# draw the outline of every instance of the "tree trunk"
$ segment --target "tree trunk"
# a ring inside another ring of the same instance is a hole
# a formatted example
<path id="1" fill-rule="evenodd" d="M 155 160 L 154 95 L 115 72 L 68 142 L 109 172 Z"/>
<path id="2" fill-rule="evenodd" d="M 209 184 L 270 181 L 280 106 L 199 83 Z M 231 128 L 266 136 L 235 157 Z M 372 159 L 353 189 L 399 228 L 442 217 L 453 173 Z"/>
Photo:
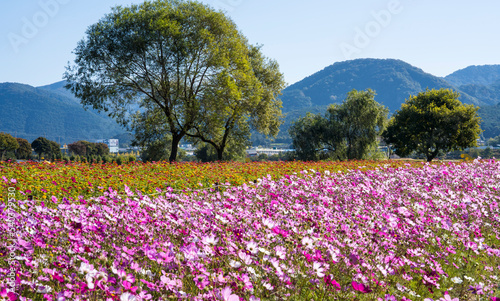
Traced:
<path id="1" fill-rule="evenodd" d="M 429 153 L 426 155 L 427 159 L 427 162 L 430 162 L 438 155 L 439 151 L 440 150 L 437 150 L 433 151 L 435 152 Z"/>
<path id="2" fill-rule="evenodd" d="M 178 152 L 178 146 L 183 136 L 183 135 L 178 134 L 174 134 L 172 138 L 172 144 L 171 153 L 169 158 L 169 162 L 171 163 L 175 161 L 176 161 L 177 156 Z"/>
<path id="3" fill-rule="evenodd" d="M 223 156 L 224 148 L 222 147 L 218 148 L 216 148 L 218 161 L 222 161 L 223 160 Z"/>

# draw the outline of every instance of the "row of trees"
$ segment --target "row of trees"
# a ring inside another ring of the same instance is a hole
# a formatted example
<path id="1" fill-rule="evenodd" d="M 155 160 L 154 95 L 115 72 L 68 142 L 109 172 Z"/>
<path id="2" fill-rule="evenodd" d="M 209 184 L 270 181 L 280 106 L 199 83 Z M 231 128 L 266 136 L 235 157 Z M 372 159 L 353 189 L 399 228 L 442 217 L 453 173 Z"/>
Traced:
<path id="1" fill-rule="evenodd" d="M 50 160 L 63 158 L 59 143 L 54 142 L 43 137 L 36 138 L 31 144 L 25 139 L 19 138 L 15 138 L 9 134 L 5 133 L 0 133 L 0 160 L 4 160 L 6 152 L 11 152 L 15 157 L 17 159 L 31 159 L 32 151 L 36 152 L 40 158 L 50 159 Z M 103 143 L 92 143 L 87 141 L 81 140 L 68 145 L 68 149 L 71 154 L 89 159 L 99 157 L 103 157 L 109 155 L 109 146 Z"/>
<path id="2" fill-rule="evenodd" d="M 458 93 L 448 89 L 429 90 L 410 97 L 392 117 L 388 122 L 387 117 L 389 110 L 375 101 L 375 92 L 369 89 L 365 91 L 351 91 L 343 103 L 331 105 L 324 116 L 311 114 L 297 120 L 290 129 L 297 157 L 303 160 L 332 159 L 365 159 L 376 152 L 378 144 L 377 137 L 381 137 L 391 150 L 400 156 L 407 156 L 413 153 L 420 154 L 426 157 L 427 161 L 431 161 L 439 155 L 456 150 L 463 150 L 469 147 L 476 146 L 481 132 L 480 125 L 480 119 L 477 114 L 478 108 L 472 105 L 465 105 L 460 102 Z"/>
<path id="3" fill-rule="evenodd" d="M 16 138 L 6 133 L 1 132 L 0 135 L 0 160 L 6 159 L 5 156 L 10 151 L 16 159 L 31 159 L 33 149 L 40 157 L 44 157 L 48 159 L 58 159 L 62 157 L 62 155 L 59 144 L 53 141 L 51 141 L 43 137 L 36 138 L 31 144 L 26 139 L 20 138 Z"/>
<path id="4" fill-rule="evenodd" d="M 109 154 L 109 148 L 107 144 L 103 143 L 94 143 L 82 140 L 69 144 L 68 145 L 68 151 L 73 154 L 80 156 L 86 157 L 99 156 L 104 156 Z"/>

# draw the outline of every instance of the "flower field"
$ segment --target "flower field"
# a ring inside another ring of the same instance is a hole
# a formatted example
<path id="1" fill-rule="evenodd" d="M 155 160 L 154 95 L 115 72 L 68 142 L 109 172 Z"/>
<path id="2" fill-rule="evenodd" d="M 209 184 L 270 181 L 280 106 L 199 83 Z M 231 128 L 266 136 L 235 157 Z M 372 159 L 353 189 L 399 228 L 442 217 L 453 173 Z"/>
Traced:
<path id="1" fill-rule="evenodd" d="M 47 163 L 28 162 L 17 164 L 0 162 L 0 188 L 6 192 L 10 179 L 16 179 L 15 189 L 23 196 L 32 195 L 35 199 L 48 200 L 53 196 L 59 199 L 65 197 L 70 200 L 81 197 L 96 197 L 100 196 L 111 187 L 123 195 L 125 184 L 134 191 L 138 190 L 145 194 L 151 195 L 170 187 L 175 190 L 179 191 L 213 187 L 214 183 L 233 185 L 239 185 L 270 175 L 275 180 L 287 174 L 297 173 L 305 169 L 314 169 L 321 172 L 326 170 L 335 171 L 345 171 L 355 169 L 367 170 L 377 167 L 380 163 L 376 161 L 352 161 L 339 163 L 331 162 L 276 162 L 242 163 L 233 162 L 212 164 L 204 164 L 182 163 L 178 164 L 160 163 L 136 163 L 123 165 L 109 164 L 63 163 L 65 162 Z M 419 162 L 390 161 L 384 166 L 398 167 L 410 164 L 420 166 Z M 5 202 L 6 194 L 0 192 L 0 202 Z"/>
<path id="2" fill-rule="evenodd" d="M 0 298 L 15 300 L 352 300 L 500 300 L 500 161 L 475 161 L 471 162 L 432 164 L 396 162 L 299 163 L 166 165 L 160 164 L 103 165 L 27 164 L 2 165 L 2 183 L 0 259 Z M 221 191 L 209 187 L 216 182 L 234 185 Z M 34 200 L 26 200 L 26 194 L 34 195 Z"/>

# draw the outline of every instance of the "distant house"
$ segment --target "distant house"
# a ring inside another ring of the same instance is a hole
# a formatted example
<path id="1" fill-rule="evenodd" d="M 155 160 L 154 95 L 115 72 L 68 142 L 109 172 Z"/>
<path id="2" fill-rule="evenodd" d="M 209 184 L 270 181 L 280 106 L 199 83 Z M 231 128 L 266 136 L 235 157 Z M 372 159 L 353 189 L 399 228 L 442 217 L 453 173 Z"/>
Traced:
<path id="1" fill-rule="evenodd" d="M 119 153 L 119 140 L 117 139 L 100 139 L 102 140 L 97 140 L 96 143 L 102 143 L 106 144 L 109 148 L 110 153 Z"/>

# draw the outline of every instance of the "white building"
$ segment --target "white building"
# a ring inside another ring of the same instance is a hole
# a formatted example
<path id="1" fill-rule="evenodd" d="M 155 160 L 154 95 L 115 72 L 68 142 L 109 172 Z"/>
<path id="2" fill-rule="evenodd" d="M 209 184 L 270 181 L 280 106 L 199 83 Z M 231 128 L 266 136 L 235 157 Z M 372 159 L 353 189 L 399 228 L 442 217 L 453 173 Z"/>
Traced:
<path id="1" fill-rule="evenodd" d="M 275 155 L 280 153 L 294 151 L 290 149 L 280 149 L 272 148 L 274 149 L 268 148 L 263 148 L 255 147 L 246 150 L 248 156 L 250 157 L 257 156 L 261 154 L 265 154 L 269 156 Z"/>
<path id="2" fill-rule="evenodd" d="M 119 151 L 119 140 L 117 139 L 103 139 L 101 140 L 97 140 L 96 143 L 103 143 L 107 145 L 108 145 L 110 153 L 118 153 Z"/>

